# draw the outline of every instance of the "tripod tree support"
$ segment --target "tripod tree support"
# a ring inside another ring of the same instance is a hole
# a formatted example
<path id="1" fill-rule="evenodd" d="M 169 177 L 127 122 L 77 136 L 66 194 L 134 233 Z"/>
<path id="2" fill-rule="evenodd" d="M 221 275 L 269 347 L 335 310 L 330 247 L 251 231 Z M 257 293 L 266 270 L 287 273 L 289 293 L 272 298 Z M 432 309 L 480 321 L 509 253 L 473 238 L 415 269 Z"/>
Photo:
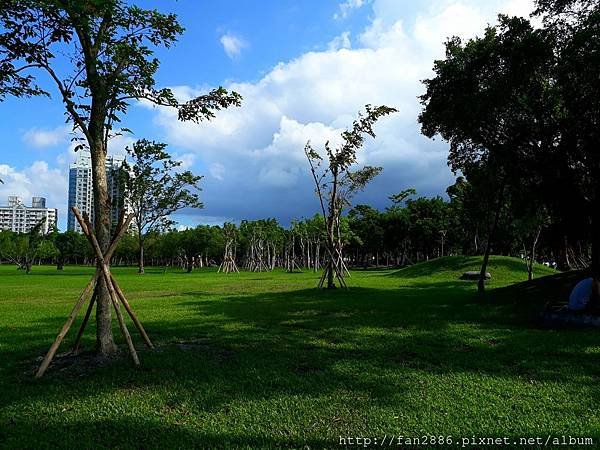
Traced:
<path id="1" fill-rule="evenodd" d="M 234 248 L 237 235 L 237 230 L 234 224 L 230 223 L 225 223 L 223 227 L 224 234 L 225 238 L 225 247 L 223 260 L 218 269 L 217 273 L 221 272 L 227 274 L 231 272 L 239 272 L 235 259 L 233 255 L 233 248 Z"/>
<path id="2" fill-rule="evenodd" d="M 72 210 L 86 236 L 90 242 L 96 255 L 97 263 L 96 271 L 82 292 L 65 323 L 44 358 L 35 376 L 37 378 L 41 378 L 54 358 L 55 354 L 78 314 L 86 299 L 90 298 L 87 310 L 76 339 L 72 352 L 76 353 L 79 349 L 80 341 L 91 314 L 95 300 L 95 295 L 89 296 L 94 290 L 100 276 L 105 280 L 118 321 L 120 330 L 127 344 L 129 352 L 135 365 L 139 366 L 140 362 L 132 340 L 119 306 L 122 304 L 149 348 L 155 348 L 142 325 L 136 316 L 110 270 L 109 263 L 119 241 L 128 228 L 133 218 L 132 214 L 125 220 L 124 210 L 121 213 L 118 224 L 110 245 L 103 255 L 88 218 L 81 215 L 74 206 Z"/>

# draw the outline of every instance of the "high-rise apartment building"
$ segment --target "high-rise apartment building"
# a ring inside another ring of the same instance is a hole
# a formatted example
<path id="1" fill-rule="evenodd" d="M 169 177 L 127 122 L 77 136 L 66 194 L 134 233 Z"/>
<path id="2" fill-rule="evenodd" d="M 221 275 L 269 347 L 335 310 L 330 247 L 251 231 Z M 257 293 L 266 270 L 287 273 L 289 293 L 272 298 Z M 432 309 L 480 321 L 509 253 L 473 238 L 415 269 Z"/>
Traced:
<path id="1" fill-rule="evenodd" d="M 50 208 L 46 208 L 46 199 L 42 197 L 32 197 L 32 207 L 27 207 L 19 196 L 9 196 L 7 206 L 0 206 L 0 230 L 4 231 L 7 230 L 22 233 L 28 232 L 36 225 L 43 221 L 41 230 L 44 234 L 49 232 L 56 226 L 58 213 L 56 209 Z"/>
<path id="2" fill-rule="evenodd" d="M 67 228 L 74 231 L 81 232 L 81 228 L 76 218 L 71 209 L 74 205 L 82 214 L 87 213 L 92 224 L 94 220 L 94 204 L 91 155 L 87 152 L 80 152 L 77 161 L 70 166 L 69 177 L 69 204 Z M 122 167 L 124 160 L 121 158 L 110 156 L 106 158 L 106 170 L 108 186 L 108 193 L 112 203 L 111 212 L 111 222 L 118 222 L 120 210 L 123 206 L 123 191 L 119 179 L 119 173 Z"/>

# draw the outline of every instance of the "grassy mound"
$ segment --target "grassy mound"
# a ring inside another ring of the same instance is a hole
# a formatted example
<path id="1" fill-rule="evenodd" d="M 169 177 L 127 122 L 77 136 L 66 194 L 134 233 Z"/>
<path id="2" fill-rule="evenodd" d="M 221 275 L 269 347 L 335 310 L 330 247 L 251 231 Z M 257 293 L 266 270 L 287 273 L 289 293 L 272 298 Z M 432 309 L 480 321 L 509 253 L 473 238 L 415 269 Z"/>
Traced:
<path id="1" fill-rule="evenodd" d="M 395 272 L 391 275 L 405 279 L 425 279 L 433 282 L 458 280 L 466 284 L 473 284 L 473 280 L 460 280 L 460 276 L 467 271 L 480 271 L 482 256 L 448 256 L 431 260 L 406 267 Z M 486 283 L 493 287 L 498 287 L 527 280 L 527 269 L 524 261 L 518 258 L 502 256 L 491 256 L 487 271 L 491 273 L 492 278 Z M 540 264 L 534 264 L 534 278 L 557 274 L 556 270 Z"/>

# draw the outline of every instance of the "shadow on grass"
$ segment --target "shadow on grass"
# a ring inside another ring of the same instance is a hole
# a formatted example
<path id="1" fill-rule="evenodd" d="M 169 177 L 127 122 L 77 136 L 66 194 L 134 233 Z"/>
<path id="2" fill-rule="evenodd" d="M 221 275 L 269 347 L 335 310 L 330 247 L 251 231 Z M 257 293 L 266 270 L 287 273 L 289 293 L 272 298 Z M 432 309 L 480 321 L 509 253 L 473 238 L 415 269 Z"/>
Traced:
<path id="1" fill-rule="evenodd" d="M 188 448 L 221 449 L 241 449 L 330 448 L 338 445 L 335 439 L 325 440 L 295 436 L 287 436 L 284 432 L 279 439 L 249 431 L 209 432 L 200 425 L 184 415 L 177 421 L 177 425 L 166 425 L 155 417 L 151 417 L 141 420 L 133 414 L 126 414 L 114 420 L 102 419 L 92 421 L 78 420 L 70 420 L 58 427 L 54 424 L 32 418 L 27 420 L 17 419 L 12 421 L 12 426 L 27 434 L 17 436 L 7 430 L 0 429 L 0 440 L 5 448 L 22 448 L 24 436 L 34 437 L 30 442 L 36 442 L 42 435 L 44 448 L 60 448 L 153 449 Z"/>
<path id="2" fill-rule="evenodd" d="M 573 288 L 580 280 L 590 276 L 590 272 L 581 270 L 559 273 L 535 279 L 531 281 L 518 283 L 508 286 L 490 291 L 487 295 L 488 299 L 495 302 L 512 303 L 516 303 L 516 299 L 521 299 L 528 303 L 538 306 L 542 306 L 548 302 L 566 303 Z"/>
<path id="3" fill-rule="evenodd" d="M 107 447 L 113 447 L 112 436 L 124 437 L 134 448 L 149 442 L 149 447 L 186 447 L 201 444 L 207 448 L 257 446 L 277 448 L 311 445 L 304 440 L 282 436 L 281 440 L 264 437 L 260 432 L 238 433 L 200 431 L 186 421 L 186 411 L 193 410 L 195 416 L 226 415 L 231 404 L 256 405 L 266 401 L 275 412 L 282 402 L 303 401 L 310 410 L 323 408 L 318 399 L 336 396 L 368 399 L 369 403 L 383 408 L 412 403 L 420 396 L 418 380 L 423 374 L 484 374 L 517 382 L 538 383 L 558 382 L 589 390 L 589 394 L 600 401 L 596 387 L 585 388 L 588 379 L 600 376 L 599 357 L 587 350 L 597 345 L 597 333 L 584 331 L 554 332 L 530 329 L 525 312 L 537 305 L 539 294 L 529 285 L 491 292 L 499 301 L 482 301 L 469 286 L 459 281 L 397 287 L 393 289 L 359 288 L 331 291 L 311 289 L 213 298 L 198 290 L 180 294 L 174 305 L 186 312 L 177 318 L 143 321 L 149 333 L 158 345 L 158 351 L 140 351 L 143 368 L 132 371 L 126 358 L 86 374 L 51 369 L 45 379 L 36 383 L 15 366 L 4 366 L 5 382 L 0 390 L 0 402 L 14 412 L 24 405 L 78 403 L 97 399 L 110 407 L 112 398 L 127 398 L 132 412 L 140 401 L 166 419 L 182 423 L 177 427 L 164 427 L 156 417 L 130 417 L 126 410 L 121 420 L 86 423 L 81 442 L 94 442 L 89 428 L 103 430 L 100 434 L 108 436 Z M 38 352 L 41 340 L 48 345 L 65 318 L 54 317 L 11 331 L 11 346 L 21 351 L 0 353 L 4 359 Z M 20 414 L 9 422 L 14 429 L 4 431 L 6 438 L 51 428 L 48 424 Z M 79 434 L 76 420 L 60 420 L 52 425 L 55 434 Z M 313 441 L 314 448 L 336 444 Z M 0 330 L 0 339 L 8 338 L 9 330 Z M 0 417 L 1 430 L 9 418 Z M 528 292 L 528 298 L 516 293 Z M 536 282 L 543 288 L 545 281 Z"/>

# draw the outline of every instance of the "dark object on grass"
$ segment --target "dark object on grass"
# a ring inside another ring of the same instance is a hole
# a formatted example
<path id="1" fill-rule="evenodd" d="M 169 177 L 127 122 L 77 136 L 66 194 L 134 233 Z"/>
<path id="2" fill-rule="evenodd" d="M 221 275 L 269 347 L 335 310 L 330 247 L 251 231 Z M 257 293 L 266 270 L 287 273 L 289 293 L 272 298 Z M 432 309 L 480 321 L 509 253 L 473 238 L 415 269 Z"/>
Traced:
<path id="1" fill-rule="evenodd" d="M 468 272 L 464 272 L 460 278 L 464 280 L 478 280 L 480 275 L 480 271 L 466 271 Z M 491 278 L 491 274 L 487 271 L 485 274 L 485 279 L 488 280 Z"/>
<path id="2" fill-rule="evenodd" d="M 600 328 L 600 311 L 593 305 L 589 303 L 592 295 L 592 278 L 589 277 L 579 281 L 571 291 L 569 298 L 568 304 L 559 305 L 548 303 L 537 318 L 538 325 L 544 328 L 562 329 L 563 328 Z"/>
<path id="3" fill-rule="evenodd" d="M 592 296 L 592 288 L 593 278 L 589 277 L 578 282 L 572 290 L 569 299 L 568 309 L 572 311 L 580 311 L 585 310 L 588 305 Z"/>

